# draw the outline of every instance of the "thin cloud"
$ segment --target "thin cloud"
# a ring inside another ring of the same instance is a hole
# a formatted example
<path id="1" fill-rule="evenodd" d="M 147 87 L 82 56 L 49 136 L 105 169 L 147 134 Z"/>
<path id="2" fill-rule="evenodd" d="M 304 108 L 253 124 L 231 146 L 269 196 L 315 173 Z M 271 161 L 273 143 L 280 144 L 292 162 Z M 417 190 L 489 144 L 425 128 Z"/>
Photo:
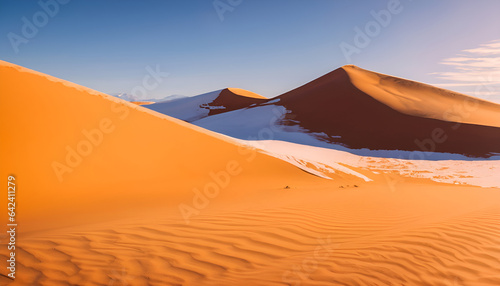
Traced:
<path id="1" fill-rule="evenodd" d="M 443 87 L 447 87 L 470 86 L 477 86 L 477 83 L 433 83 L 432 85 Z M 498 83 L 496 83 L 482 83 L 482 85 L 494 85 Z"/>
<path id="2" fill-rule="evenodd" d="M 486 44 L 483 44 L 476 48 L 463 50 L 459 55 L 442 60 L 440 64 L 450 67 L 450 71 L 431 73 L 439 79 L 447 82 L 434 85 L 445 87 L 454 87 L 477 86 L 478 90 L 485 86 L 489 90 L 488 97 L 496 97 L 500 96 L 500 39 Z M 486 95 L 482 94 L 483 99 Z"/>
<path id="3" fill-rule="evenodd" d="M 493 42 L 488 44 L 484 44 L 479 47 L 479 48 L 463 50 L 466 52 L 479 55 L 500 55 L 500 43 L 499 41 L 495 41 Z"/>

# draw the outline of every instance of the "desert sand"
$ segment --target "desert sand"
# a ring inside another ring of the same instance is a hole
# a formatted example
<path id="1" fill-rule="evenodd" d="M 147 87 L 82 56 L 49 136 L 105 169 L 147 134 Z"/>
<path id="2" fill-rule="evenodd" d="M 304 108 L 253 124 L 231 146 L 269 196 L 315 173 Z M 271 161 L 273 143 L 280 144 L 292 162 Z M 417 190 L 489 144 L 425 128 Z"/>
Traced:
<path id="1" fill-rule="evenodd" d="M 18 183 L 18 204 L 17 275 L 14 281 L 6 277 L 6 237 L 3 231 L 0 259 L 1 285 L 500 285 L 500 189 L 439 183 L 423 178 L 409 178 L 390 171 L 382 173 L 365 168 L 354 169 L 372 180 L 368 181 L 337 170 L 322 178 L 257 149 L 243 147 L 241 142 L 131 103 L 46 75 L 5 62 L 0 62 L 0 77 L 4 80 L 0 87 L 1 179 L 6 186 L 7 175 L 14 175 Z M 354 84 L 342 86 L 350 72 L 337 69 L 332 81 L 340 81 L 340 92 Z M 281 99 L 291 108 L 301 93 L 300 89 Z M 227 91 L 253 100 L 266 100 L 234 90 Z M 318 82 L 311 88 L 320 90 L 311 97 L 324 91 Z M 1 211 L 1 222 L 7 222 L 6 212 Z M 6 197 L 2 195 L 1 204 L 6 206 Z M 371 101 L 367 108 L 377 106 Z"/>

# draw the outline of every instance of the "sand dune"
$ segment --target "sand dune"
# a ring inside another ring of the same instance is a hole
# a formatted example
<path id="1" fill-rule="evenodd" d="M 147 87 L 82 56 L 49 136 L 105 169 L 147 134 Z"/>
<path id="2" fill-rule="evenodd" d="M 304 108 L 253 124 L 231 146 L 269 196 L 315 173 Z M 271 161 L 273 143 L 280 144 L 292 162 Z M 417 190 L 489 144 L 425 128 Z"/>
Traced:
<path id="1" fill-rule="evenodd" d="M 500 106 L 462 95 L 435 89 L 433 94 L 426 93 L 431 87 L 422 84 L 401 80 L 387 76 L 383 77 L 385 82 L 391 82 L 373 91 L 375 84 L 366 79 L 381 75 L 348 66 L 337 70 L 297 89 L 280 96 L 282 105 L 292 111 L 290 116 L 302 127 L 311 131 L 327 133 L 330 141 L 357 149 L 361 148 L 454 153 L 478 157 L 487 157 L 500 152 L 500 128 L 478 124 L 485 123 L 494 123 L 500 112 Z M 465 106 L 471 101 L 477 102 L 477 107 L 468 113 L 469 120 L 444 120 L 446 110 Z M 398 96 L 403 88 L 405 97 Z M 482 118 L 482 113 L 486 114 L 488 120 Z M 310 106 L 305 106 L 305 97 Z M 430 114 L 421 114 L 430 109 Z M 412 90 L 411 94 L 405 90 Z M 437 116 L 441 111 L 443 115 Z M 380 92 L 381 88 L 386 92 Z M 465 102 L 465 98 L 471 99 Z M 443 95 L 437 92 L 442 91 Z"/>
<path id="2" fill-rule="evenodd" d="M 246 133 L 241 130 L 240 126 L 247 126 L 251 118 L 274 118 L 278 112 L 280 116 L 273 129 L 285 131 L 282 135 L 274 131 L 275 139 L 328 148 L 328 144 L 317 143 L 314 138 L 334 145 L 329 148 L 346 148 L 356 150 L 387 150 L 420 151 L 426 152 L 426 157 L 421 159 L 434 159 L 444 157 L 430 153 L 445 153 L 486 158 L 500 154 L 500 105 L 475 98 L 411 81 L 375 73 L 347 65 L 298 88 L 263 103 L 240 110 L 212 116 L 192 123 L 214 131 L 242 139 L 264 137 L 256 135 L 256 131 L 269 127 L 268 120 L 263 120 L 267 126 L 252 124 Z"/>
<path id="3" fill-rule="evenodd" d="M 221 185 L 231 188 L 245 181 L 245 176 L 259 176 L 263 185 L 270 181 L 288 180 L 289 176 L 301 178 L 310 176 L 295 167 L 275 158 L 242 148 L 235 142 L 179 120 L 158 114 L 142 107 L 73 84 L 4 62 L 0 66 L 0 75 L 4 82 L 1 86 L 1 137 L 10 139 L 0 141 L 2 158 L 1 173 L 4 179 L 11 174 L 17 175 L 23 190 L 18 196 L 23 205 L 23 211 L 18 213 L 25 231 L 70 225 L 120 217 L 129 214 L 135 215 L 134 209 L 142 210 L 146 206 L 151 209 L 167 206 L 175 206 L 184 201 L 191 202 L 195 195 L 192 190 L 213 182 L 215 174 L 236 170 L 234 176 L 222 176 L 224 181 Z M 2 211 L 2 219 L 7 214 Z"/>
<path id="4" fill-rule="evenodd" d="M 368 95 L 398 111 L 405 114 L 447 121 L 497 127 L 500 127 L 500 105 L 485 100 L 444 89 L 421 83 L 374 72 L 362 69 L 352 65 L 348 65 L 341 68 L 346 71 L 353 85 Z M 484 86 L 477 86 L 477 93 L 482 94 L 487 90 Z"/>
<path id="5" fill-rule="evenodd" d="M 380 285 L 498 285 L 500 281 L 500 189 L 459 186 L 434 182 L 427 178 L 407 178 L 389 170 L 371 170 L 369 165 L 350 166 L 341 162 L 316 164 L 291 156 L 265 155 L 264 151 L 244 147 L 241 142 L 131 103 L 52 77 L 5 62 L 0 62 L 0 77 L 5 80 L 0 87 L 0 137 L 9 139 L 0 141 L 0 172 L 4 184 L 8 174 L 16 176 L 18 211 L 16 219 L 19 226 L 16 244 L 17 274 L 14 281 L 6 277 L 6 231 L 2 232 L 0 248 L 0 285 Z M 262 100 L 254 108 L 240 109 L 206 118 L 259 110 L 269 112 L 278 118 L 301 101 L 301 92 L 292 93 L 287 97 L 270 100 L 255 98 L 238 90 L 228 90 L 202 96 L 195 100 L 219 97 L 234 107 L 252 100 Z M 323 79 L 328 87 L 332 78 L 350 88 L 343 80 L 349 77 L 345 71 L 339 70 Z M 267 117 L 251 117 L 247 123 L 272 124 Z M 331 95 L 319 84 L 308 87 L 322 92 L 310 93 L 311 99 L 324 93 Z M 376 106 L 360 92 L 353 95 Z M 1 211 L 0 221 L 7 222 L 6 212 Z M 0 204 L 7 205 L 6 197 L 2 196 Z M 247 98 L 230 101 L 237 95 Z M 389 108 L 402 116 L 412 116 Z M 185 107 L 197 105 L 189 101 Z"/>

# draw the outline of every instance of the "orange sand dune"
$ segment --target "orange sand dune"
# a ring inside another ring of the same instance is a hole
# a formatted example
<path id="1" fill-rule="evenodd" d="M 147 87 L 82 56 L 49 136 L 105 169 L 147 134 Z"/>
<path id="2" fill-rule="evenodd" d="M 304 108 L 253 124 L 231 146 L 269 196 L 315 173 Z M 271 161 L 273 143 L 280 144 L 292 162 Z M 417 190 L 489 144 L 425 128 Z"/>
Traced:
<path id="1" fill-rule="evenodd" d="M 500 285 L 500 190 L 439 184 L 427 180 L 402 178 L 395 174 L 371 174 L 372 182 L 360 182 L 340 174 L 331 174 L 332 180 L 322 179 L 308 174 L 289 164 L 250 149 L 243 149 L 227 138 L 135 105 L 80 86 L 0 61 L 0 77 L 4 80 L 0 88 L 0 175 L 5 188 L 8 174 L 17 177 L 17 268 L 15 281 L 6 277 L 6 235 L 1 235 L 0 254 L 0 285 L 350 285 Z M 0 221 L 6 222 L 6 209 L 1 211 Z M 0 204 L 6 206 L 6 196 L 2 196 Z"/>
<path id="2" fill-rule="evenodd" d="M 134 210 L 152 209 L 191 201 L 195 195 L 192 190 L 196 187 L 201 189 L 222 171 L 226 174 L 232 172 L 239 175 L 220 175 L 225 180 L 218 185 L 236 185 L 248 176 L 257 176 L 261 179 L 255 185 L 265 184 L 269 181 L 285 183 L 288 177 L 303 179 L 310 176 L 300 170 L 277 159 L 240 147 L 213 133 L 175 119 L 155 113 L 139 106 L 60 80 L 31 71 L 2 61 L 0 68 L 2 83 L 1 88 L 1 138 L 9 138 L 1 141 L 1 167 L 2 181 L 12 174 L 17 177 L 21 190 L 17 199 L 22 202 L 23 211 L 18 214 L 25 231 L 70 225 L 119 217 L 123 214 L 135 214 Z"/>

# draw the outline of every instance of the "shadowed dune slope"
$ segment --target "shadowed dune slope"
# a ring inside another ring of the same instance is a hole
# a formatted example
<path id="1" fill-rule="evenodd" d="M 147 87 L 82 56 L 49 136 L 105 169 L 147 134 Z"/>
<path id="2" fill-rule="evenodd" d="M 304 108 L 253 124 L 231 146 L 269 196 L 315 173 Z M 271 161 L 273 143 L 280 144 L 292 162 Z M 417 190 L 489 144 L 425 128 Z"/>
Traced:
<path id="1" fill-rule="evenodd" d="M 330 136 L 329 141 L 356 149 L 362 148 L 388 150 L 427 151 L 454 153 L 477 157 L 487 157 L 500 152 L 500 123 L 496 121 L 500 113 L 500 108 L 496 104 L 422 84 L 366 71 L 352 66 L 348 66 L 338 69 L 296 89 L 279 96 L 280 103 L 290 111 L 285 117 L 282 124 L 294 125 L 298 124 L 311 132 L 323 132 Z M 454 110 L 468 107 L 468 113 L 454 113 Z M 473 101 L 475 108 L 469 108 Z M 376 80 L 383 83 L 378 84 Z"/>
<path id="2" fill-rule="evenodd" d="M 22 203 L 22 209 L 18 213 L 18 220 L 23 222 L 23 231 L 71 225 L 117 218 L 124 214 L 140 214 L 133 209 L 141 210 L 170 205 L 176 206 L 181 202 L 191 202 L 194 196 L 193 188 L 199 188 L 202 192 L 205 185 L 217 183 L 225 195 L 242 189 L 233 187 L 250 178 L 259 178 L 255 186 L 278 183 L 288 178 L 319 180 L 282 161 L 240 146 L 218 135 L 179 120 L 156 113 L 144 108 L 83 87 L 5 62 L 0 62 L 1 93 L 0 116 L 1 181 L 6 185 L 7 175 L 15 175 L 19 190 L 17 200 Z M 221 172 L 238 174 L 224 177 Z M 6 212 L 2 212 L 2 220 L 6 221 Z M 6 202 L 6 196 L 2 197 L 2 202 Z"/>

